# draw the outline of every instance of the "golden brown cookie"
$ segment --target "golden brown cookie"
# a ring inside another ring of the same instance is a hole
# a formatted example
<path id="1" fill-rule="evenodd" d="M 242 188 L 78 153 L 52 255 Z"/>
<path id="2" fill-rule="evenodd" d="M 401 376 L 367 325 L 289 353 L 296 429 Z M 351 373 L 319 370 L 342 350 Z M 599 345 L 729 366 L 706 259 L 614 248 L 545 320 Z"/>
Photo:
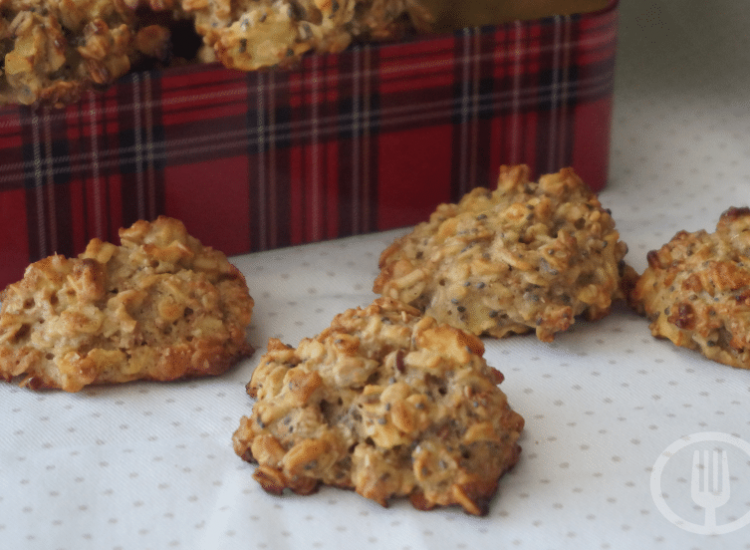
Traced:
<path id="1" fill-rule="evenodd" d="M 676 345 L 699 351 L 710 359 L 731 366 L 750 369 L 750 208 L 729 208 L 721 216 L 714 234 L 702 230 L 692 233 L 681 231 L 660 249 L 648 252 L 648 267 L 639 279 L 630 295 L 630 304 L 651 321 L 650 328 L 654 336 L 671 340 Z"/>
<path id="2" fill-rule="evenodd" d="M 351 489 L 385 506 L 392 497 L 408 496 L 415 507 L 424 511 L 437 506 L 459 505 L 470 514 L 485 515 L 501 476 L 517 462 L 520 451 L 517 441 L 525 420 L 511 409 L 503 392 L 497 386 L 503 376 L 483 360 L 484 345 L 474 336 L 421 315 L 417 309 L 391 299 L 379 298 L 366 308 L 351 309 L 335 317 L 330 327 L 314 338 L 302 340 L 296 350 L 272 338 L 246 390 L 257 400 L 250 417 L 243 417 L 233 439 L 235 452 L 247 461 L 259 463 L 253 476 L 267 492 L 279 494 L 287 487 L 299 494 L 310 494 L 321 484 Z"/>
<path id="3" fill-rule="evenodd" d="M 220 374 L 253 351 L 246 339 L 245 331 L 250 322 L 253 304 L 243 276 L 221 252 L 204 246 L 187 232 L 181 221 L 160 216 L 154 223 L 139 221 L 129 228 L 120 230 L 121 247 L 94 238 L 81 255 L 72 260 L 56 254 L 30 265 L 21 281 L 8 286 L 3 293 L 0 311 L 0 377 L 8 381 L 23 375 L 22 385 L 32 388 L 60 388 L 73 393 L 90 384 L 120 383 L 140 379 L 167 381 L 181 378 Z"/>
<path id="4" fill-rule="evenodd" d="M 538 183 L 530 181 L 527 166 L 503 167 L 500 171 L 497 189 L 476 188 L 463 197 L 458 204 L 442 204 L 427 222 L 420 224 L 409 234 L 396 240 L 380 257 L 380 273 L 374 284 L 374 292 L 410 303 L 438 320 L 477 335 L 503 336 L 535 330 L 540 341 L 552 341 L 555 333 L 569 328 L 579 314 L 592 321 L 608 314 L 613 300 L 625 297 L 621 289 L 622 275 L 628 271 L 622 261 L 628 248 L 619 238 L 609 211 L 604 209 L 596 197 L 570 167 L 540 178 Z"/>
<path id="5" fill-rule="evenodd" d="M 399 38 L 412 27 L 425 28 L 429 22 L 429 15 L 415 0 L 181 0 L 183 9 L 194 17 L 197 32 L 202 36 L 206 46 L 215 50 L 216 59 L 227 67 L 253 71 L 265 67 L 294 65 L 305 52 L 338 52 L 343 50 L 355 39 L 377 40 Z"/>
<path id="6" fill-rule="evenodd" d="M 40 0 L 12 0 L 0 3 L 0 53 L 4 60 L 3 69 L 0 73 L 0 103 L 19 103 L 27 105 L 42 103 L 59 106 L 77 101 L 82 93 L 90 88 L 109 85 L 129 71 L 133 63 L 144 56 L 165 59 L 170 49 L 170 31 L 162 26 L 143 23 L 136 18 L 136 12 L 166 11 L 172 9 L 172 0 Z"/>

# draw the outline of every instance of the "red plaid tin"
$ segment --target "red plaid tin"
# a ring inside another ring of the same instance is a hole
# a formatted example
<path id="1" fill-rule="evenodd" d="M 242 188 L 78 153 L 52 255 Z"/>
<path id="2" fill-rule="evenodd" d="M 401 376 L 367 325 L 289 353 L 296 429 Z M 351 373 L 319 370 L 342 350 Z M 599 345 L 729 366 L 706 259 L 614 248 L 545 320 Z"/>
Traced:
<path id="1" fill-rule="evenodd" d="M 537 175 L 571 165 L 594 190 L 603 188 L 607 175 L 617 29 L 617 0 L 603 11 L 462 30 L 451 35 L 419 38 L 405 43 L 360 45 L 339 54 L 306 56 L 298 70 L 240 73 L 211 64 L 132 74 L 102 94 L 92 94 L 64 110 L 5 107 L 0 112 L 0 288 L 21 278 L 25 265 L 53 253 L 78 255 L 92 237 L 117 242 L 117 228 L 164 214 L 181 219 L 198 239 L 230 255 L 399 227 L 420 222 L 441 202 L 454 201 L 474 186 L 493 186 L 500 164 L 527 163 Z"/>

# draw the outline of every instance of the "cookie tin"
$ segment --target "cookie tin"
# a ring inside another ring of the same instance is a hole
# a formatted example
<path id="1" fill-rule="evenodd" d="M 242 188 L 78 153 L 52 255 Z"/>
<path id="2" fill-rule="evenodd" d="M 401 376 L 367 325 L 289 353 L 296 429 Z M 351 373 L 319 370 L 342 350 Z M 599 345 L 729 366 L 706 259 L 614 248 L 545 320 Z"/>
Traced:
<path id="1" fill-rule="evenodd" d="M 307 56 L 296 70 L 241 73 L 211 63 L 128 75 L 105 93 L 85 96 L 80 103 L 61 110 L 0 107 L 0 288 L 21 277 L 26 264 L 53 253 L 78 255 L 93 236 L 117 242 L 117 228 L 164 214 L 181 219 L 200 240 L 231 255 L 411 225 L 425 219 L 439 202 L 454 201 L 474 186 L 492 186 L 501 164 L 527 163 L 535 176 L 570 164 L 594 190 L 603 189 L 607 177 L 618 14 L 616 0 L 602 11 L 460 30 L 452 34 L 417 38 L 406 42 L 360 45 L 337 54 Z"/>

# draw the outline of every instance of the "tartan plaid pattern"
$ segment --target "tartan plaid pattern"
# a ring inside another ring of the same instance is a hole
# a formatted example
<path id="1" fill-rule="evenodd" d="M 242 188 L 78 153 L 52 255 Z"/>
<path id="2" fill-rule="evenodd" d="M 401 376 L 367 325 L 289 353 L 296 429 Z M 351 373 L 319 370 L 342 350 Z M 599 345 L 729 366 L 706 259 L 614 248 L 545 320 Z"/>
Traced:
<path id="1" fill-rule="evenodd" d="M 492 186 L 500 164 L 527 163 L 537 175 L 571 164 L 596 191 L 604 185 L 607 172 L 617 24 L 617 0 L 601 12 L 478 28 L 396 44 L 359 45 L 339 54 L 309 56 L 296 71 L 234 72 L 215 65 L 194 66 L 129 75 L 105 93 L 88 95 L 78 104 L 62 110 L 7 107 L 0 110 L 0 287 L 21 277 L 26 264 L 53 253 L 78 255 L 92 237 L 117 242 L 117 228 L 164 214 L 182 219 L 194 236 L 230 255 L 415 224 L 426 218 L 439 202 L 454 201 L 474 186 Z"/>

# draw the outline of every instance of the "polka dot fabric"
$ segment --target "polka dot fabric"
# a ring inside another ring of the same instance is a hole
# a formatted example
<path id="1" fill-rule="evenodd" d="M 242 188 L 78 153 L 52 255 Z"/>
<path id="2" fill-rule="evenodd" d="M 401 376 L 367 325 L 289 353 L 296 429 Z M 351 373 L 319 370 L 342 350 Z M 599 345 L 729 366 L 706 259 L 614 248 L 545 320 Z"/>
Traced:
<path id="1" fill-rule="evenodd" d="M 269 496 L 251 478 L 253 467 L 234 455 L 230 440 L 241 416 L 250 413 L 252 402 L 243 391 L 271 336 L 293 345 L 325 328 L 337 312 L 370 303 L 379 254 L 402 230 L 232 258 L 245 275 L 256 303 L 249 339 L 259 352 L 220 378 L 170 384 L 136 383 L 117 387 L 88 388 L 75 395 L 58 392 L 35 393 L 6 384 L 0 385 L 0 543 L 3 548 L 61 550 L 380 548 L 403 550 L 497 548 L 604 549 L 615 548 L 746 549 L 749 527 L 711 537 L 686 532 L 669 522 L 658 510 L 649 490 L 653 465 L 664 449 L 681 437 L 698 432 L 723 432 L 750 442 L 750 372 L 729 368 L 650 336 L 648 322 L 620 305 L 603 321 L 577 324 L 549 345 L 525 336 L 499 340 L 485 339 L 487 361 L 507 376 L 502 386 L 512 407 L 526 418 L 520 463 L 503 478 L 487 518 L 466 517 L 458 508 L 419 513 L 403 500 L 386 509 L 353 493 L 325 487 L 314 496 Z M 668 0 L 656 7 L 644 1 L 623 2 L 610 183 L 599 199 L 612 211 L 623 240 L 631 246 L 627 259 L 639 272 L 646 266 L 646 253 L 670 239 L 677 230 L 713 229 L 721 212 L 731 205 L 750 204 L 750 120 L 747 109 L 748 52 L 744 29 L 750 21 L 740 3 L 723 0 L 714 4 Z M 701 523 L 703 511 L 690 500 L 690 456 L 664 473 L 663 499 L 688 522 Z M 735 450 L 731 456 L 732 499 L 717 511 L 718 523 L 733 521 L 750 512 L 750 457 Z"/>

